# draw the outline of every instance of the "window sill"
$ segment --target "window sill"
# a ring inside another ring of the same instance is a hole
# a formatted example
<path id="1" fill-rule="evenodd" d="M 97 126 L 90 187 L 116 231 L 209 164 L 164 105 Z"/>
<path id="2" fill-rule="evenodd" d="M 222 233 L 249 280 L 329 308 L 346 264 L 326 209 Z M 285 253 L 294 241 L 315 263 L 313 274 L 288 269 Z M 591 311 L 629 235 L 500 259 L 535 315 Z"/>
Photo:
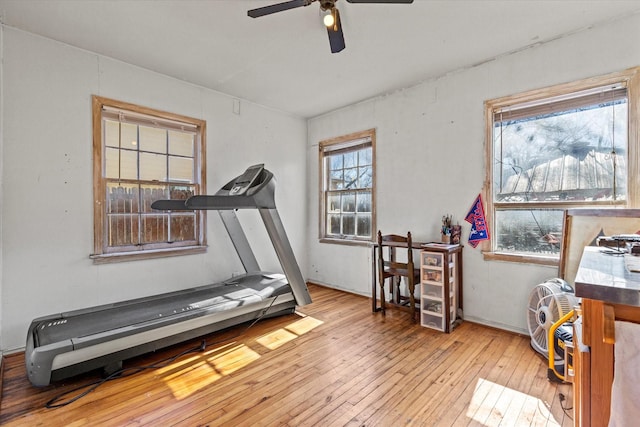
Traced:
<path id="1" fill-rule="evenodd" d="M 559 266 L 559 261 L 558 257 L 528 255 L 499 252 L 483 252 L 484 261 L 498 261 L 528 264 L 552 266 Z"/>
<path id="2" fill-rule="evenodd" d="M 365 246 L 370 247 L 373 241 L 367 240 L 344 239 L 340 239 L 336 238 L 334 239 L 328 238 L 320 238 L 319 241 L 321 243 L 325 243 L 342 245 L 353 246 Z"/>
<path id="3" fill-rule="evenodd" d="M 207 249 L 207 246 L 190 246 L 180 248 L 151 250 L 136 252 L 123 252 L 104 254 L 95 254 L 90 256 L 94 264 L 106 264 L 139 260 L 163 258 L 167 257 L 187 255 L 206 253 Z"/>

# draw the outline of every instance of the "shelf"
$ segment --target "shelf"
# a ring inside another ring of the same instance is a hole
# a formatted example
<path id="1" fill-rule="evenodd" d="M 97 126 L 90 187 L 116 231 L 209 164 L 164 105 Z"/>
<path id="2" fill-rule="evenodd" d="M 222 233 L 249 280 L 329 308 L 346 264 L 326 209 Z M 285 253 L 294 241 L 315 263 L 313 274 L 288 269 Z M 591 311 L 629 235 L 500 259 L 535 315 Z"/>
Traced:
<path id="1" fill-rule="evenodd" d="M 442 271 L 436 270 L 423 270 L 422 275 L 422 281 L 424 282 L 433 283 L 437 283 L 441 284 L 443 281 L 443 275 Z"/>
<path id="2" fill-rule="evenodd" d="M 431 313 L 435 315 L 442 316 L 442 301 L 433 301 L 431 300 L 425 303 L 423 299 L 422 311 Z"/>
<path id="3" fill-rule="evenodd" d="M 442 298 L 442 283 L 429 282 L 423 281 L 421 285 L 420 294 L 424 297 L 437 297 Z"/>
<path id="4" fill-rule="evenodd" d="M 422 261 L 421 265 L 425 268 L 437 268 L 442 269 L 443 263 L 443 254 L 427 252 L 422 252 L 423 256 L 422 257 Z"/>
<path id="5" fill-rule="evenodd" d="M 461 285 L 460 271 L 461 265 L 457 264 L 461 261 L 461 246 L 455 246 L 451 248 L 438 249 L 434 248 L 424 248 L 420 255 L 421 265 L 420 271 L 421 275 L 420 289 L 420 316 L 421 325 L 448 333 L 452 329 L 457 318 L 458 310 L 458 297 L 457 292 Z"/>
<path id="6" fill-rule="evenodd" d="M 427 327 L 435 329 L 442 330 L 443 328 L 443 319 L 441 315 L 435 315 L 427 312 L 421 311 L 421 325 Z"/>

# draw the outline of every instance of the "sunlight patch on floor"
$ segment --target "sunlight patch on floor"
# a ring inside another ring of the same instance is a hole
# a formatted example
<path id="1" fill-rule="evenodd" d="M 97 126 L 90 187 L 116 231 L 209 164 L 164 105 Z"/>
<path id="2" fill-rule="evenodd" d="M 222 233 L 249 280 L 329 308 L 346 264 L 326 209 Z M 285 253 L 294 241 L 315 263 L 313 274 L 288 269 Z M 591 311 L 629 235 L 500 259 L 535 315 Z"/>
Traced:
<path id="1" fill-rule="evenodd" d="M 157 373 L 171 390 L 175 398 L 179 400 L 186 398 L 195 392 L 236 371 L 259 359 L 260 354 L 244 344 L 232 342 L 192 356 L 179 359 L 165 367 L 158 369 Z M 272 351 L 324 323 L 309 316 L 305 316 L 283 327 L 257 338 L 255 342 Z"/>
<path id="2" fill-rule="evenodd" d="M 224 376 L 236 371 L 258 359 L 260 355 L 244 344 L 239 344 L 225 349 L 221 352 L 219 348 L 182 361 L 178 365 L 173 364 L 165 369 L 166 375 L 163 379 L 171 390 L 175 398 L 179 400 L 184 399 L 199 389 L 211 384 Z"/>
<path id="3" fill-rule="evenodd" d="M 277 348 L 312 330 L 324 322 L 309 316 L 306 316 L 284 327 L 264 335 L 257 339 L 257 342 L 267 348 L 272 350 Z"/>
<path id="4" fill-rule="evenodd" d="M 310 316 L 306 316 L 284 327 L 289 330 L 298 335 L 302 335 L 323 324 L 323 322 Z"/>
<path id="5" fill-rule="evenodd" d="M 560 426 L 559 422 L 555 420 L 549 408 L 549 404 L 538 398 L 481 378 L 477 382 L 466 416 L 484 426 L 491 427 L 498 426 L 531 425 Z"/>

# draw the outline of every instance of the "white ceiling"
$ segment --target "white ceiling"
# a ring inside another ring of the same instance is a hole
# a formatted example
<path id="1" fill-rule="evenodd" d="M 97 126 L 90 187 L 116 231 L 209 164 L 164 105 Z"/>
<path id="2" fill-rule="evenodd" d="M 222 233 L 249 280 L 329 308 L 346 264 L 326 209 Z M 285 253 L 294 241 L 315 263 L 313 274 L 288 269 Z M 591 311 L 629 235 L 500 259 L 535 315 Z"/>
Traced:
<path id="1" fill-rule="evenodd" d="M 281 2 L 274 0 L 0 0 L 0 19 L 2 23 L 240 98 L 303 117 L 313 117 L 362 100 L 399 89 L 533 45 L 546 42 L 629 14 L 640 12 L 640 0 L 416 0 L 411 5 L 353 4 L 338 0 L 346 46 L 345 50 L 336 54 L 330 54 L 327 32 L 321 21 L 318 3 L 254 19 L 247 16 L 247 10 Z"/>

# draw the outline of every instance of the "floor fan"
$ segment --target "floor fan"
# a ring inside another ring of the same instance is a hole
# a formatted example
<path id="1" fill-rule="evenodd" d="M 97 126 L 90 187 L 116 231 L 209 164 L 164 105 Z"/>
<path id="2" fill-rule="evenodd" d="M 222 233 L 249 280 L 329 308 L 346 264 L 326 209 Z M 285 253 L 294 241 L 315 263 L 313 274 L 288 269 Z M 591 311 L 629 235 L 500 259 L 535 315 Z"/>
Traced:
<path id="1" fill-rule="evenodd" d="M 550 380 L 559 381 L 564 380 L 564 375 L 557 372 L 565 372 L 564 351 L 564 342 L 572 340 L 571 327 L 564 326 L 567 317 L 579 302 L 574 293 L 574 289 L 563 279 L 554 278 L 537 285 L 533 289 L 530 294 L 528 304 L 528 314 L 527 319 L 532 348 L 548 359 L 550 368 L 548 375 Z M 555 338 L 550 343 L 549 333 L 551 329 Z"/>

